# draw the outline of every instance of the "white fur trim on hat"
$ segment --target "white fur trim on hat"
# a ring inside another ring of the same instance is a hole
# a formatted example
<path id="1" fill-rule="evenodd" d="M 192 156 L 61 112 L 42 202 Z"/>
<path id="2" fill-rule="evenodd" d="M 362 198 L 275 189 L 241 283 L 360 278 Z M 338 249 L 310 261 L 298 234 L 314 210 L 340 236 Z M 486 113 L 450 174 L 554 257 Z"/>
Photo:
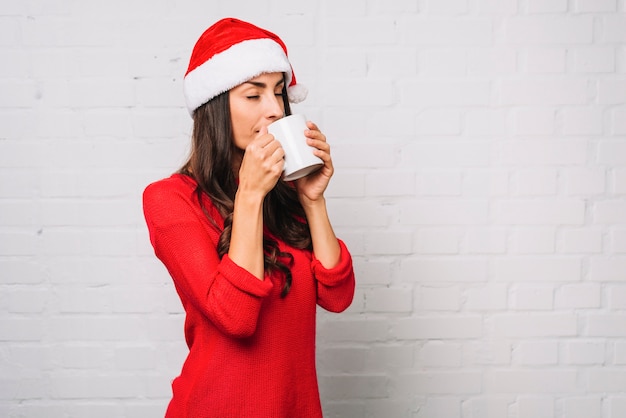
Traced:
<path id="1" fill-rule="evenodd" d="M 188 111 L 191 115 L 199 107 L 214 97 L 235 87 L 263 73 L 282 72 L 286 74 L 286 85 L 290 84 L 292 77 L 292 71 L 291 66 L 281 46 L 271 39 L 254 39 L 241 42 L 214 56 L 187 74 L 183 82 L 184 94 Z M 297 84 L 291 87 L 297 87 Z"/>

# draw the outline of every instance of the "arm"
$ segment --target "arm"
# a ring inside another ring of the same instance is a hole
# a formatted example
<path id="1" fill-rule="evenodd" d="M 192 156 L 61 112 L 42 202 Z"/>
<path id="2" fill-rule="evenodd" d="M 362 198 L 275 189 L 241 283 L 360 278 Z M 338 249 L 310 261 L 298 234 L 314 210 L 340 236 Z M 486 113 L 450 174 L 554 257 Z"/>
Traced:
<path id="1" fill-rule="evenodd" d="M 249 144 L 245 151 L 239 171 L 239 186 L 235 197 L 230 247 L 228 253 L 231 259 L 240 266 L 251 273 L 260 280 L 264 280 L 263 225 L 263 202 L 266 195 L 275 185 L 281 175 L 284 163 L 284 152 L 278 141 L 271 135 L 267 133 L 267 128 L 262 128 L 259 136 Z"/>
<path id="2" fill-rule="evenodd" d="M 318 284 L 318 304 L 329 311 L 338 312 L 345 310 L 352 302 L 355 286 L 355 280 L 351 257 L 344 243 L 337 239 L 329 218 L 324 193 L 334 172 L 329 146 L 324 136 L 315 124 L 308 122 L 309 130 L 305 133 L 308 138 L 308 144 L 316 148 L 315 154 L 324 161 L 324 166 L 316 173 L 296 181 L 299 198 L 305 212 L 311 234 L 313 250 L 313 261 L 312 268 Z"/>
<path id="3" fill-rule="evenodd" d="M 234 337 L 246 337 L 254 333 L 263 299 L 273 290 L 271 281 L 261 281 L 226 255 L 220 260 L 215 247 L 219 234 L 211 225 L 197 203 L 193 187 L 178 179 L 168 179 L 153 184 L 147 187 L 143 195 L 144 212 L 152 244 L 156 255 L 168 269 L 186 309 L 191 305 L 223 332 Z M 209 211 L 213 210 L 213 215 L 217 216 L 217 212 L 210 206 Z"/>

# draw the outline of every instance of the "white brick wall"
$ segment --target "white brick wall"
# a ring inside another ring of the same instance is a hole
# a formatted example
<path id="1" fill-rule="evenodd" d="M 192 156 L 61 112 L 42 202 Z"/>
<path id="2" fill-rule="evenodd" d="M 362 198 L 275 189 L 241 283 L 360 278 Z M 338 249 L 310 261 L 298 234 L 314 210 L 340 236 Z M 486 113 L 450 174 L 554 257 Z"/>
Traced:
<path id="1" fill-rule="evenodd" d="M 129 1 L 2 0 L 0 10 L 0 416 L 9 418 L 114 417 L 140 418 L 162 416 L 170 394 L 170 381 L 178 372 L 185 354 L 182 311 L 168 275 L 152 254 L 142 216 L 140 197 L 145 185 L 174 171 L 186 156 L 191 122 L 183 106 L 181 79 L 194 41 L 213 20 L 232 14 L 278 32 L 288 44 L 298 79 L 310 88 L 309 100 L 295 108 L 319 123 L 333 145 L 337 174 L 328 192 L 331 214 L 339 234 L 353 251 L 358 284 L 354 305 L 342 316 L 320 312 L 318 335 L 319 378 L 326 417 L 499 418 L 624 418 L 626 410 L 626 0 L 331 0 Z"/>

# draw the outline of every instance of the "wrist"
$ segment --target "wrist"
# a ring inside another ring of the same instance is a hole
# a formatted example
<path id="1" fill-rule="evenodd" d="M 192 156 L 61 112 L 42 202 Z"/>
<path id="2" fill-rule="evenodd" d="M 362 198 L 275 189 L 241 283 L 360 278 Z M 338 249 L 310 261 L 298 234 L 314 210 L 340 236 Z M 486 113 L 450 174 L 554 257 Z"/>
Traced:
<path id="1" fill-rule="evenodd" d="M 313 210 L 317 208 L 325 208 L 326 206 L 326 201 L 324 196 L 322 196 L 314 200 L 309 199 L 305 196 L 301 196 L 300 198 L 300 202 L 302 206 L 305 211 L 309 210 Z"/>

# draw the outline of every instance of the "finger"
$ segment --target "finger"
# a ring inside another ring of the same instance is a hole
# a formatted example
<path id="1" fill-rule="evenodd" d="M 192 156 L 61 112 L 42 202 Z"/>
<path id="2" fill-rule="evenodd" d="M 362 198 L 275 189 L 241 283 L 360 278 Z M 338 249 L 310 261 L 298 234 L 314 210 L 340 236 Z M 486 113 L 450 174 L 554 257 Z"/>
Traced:
<path id="1" fill-rule="evenodd" d="M 307 127 L 311 130 L 315 130 L 319 131 L 319 129 L 317 125 L 313 122 L 311 121 L 307 121 Z"/>

